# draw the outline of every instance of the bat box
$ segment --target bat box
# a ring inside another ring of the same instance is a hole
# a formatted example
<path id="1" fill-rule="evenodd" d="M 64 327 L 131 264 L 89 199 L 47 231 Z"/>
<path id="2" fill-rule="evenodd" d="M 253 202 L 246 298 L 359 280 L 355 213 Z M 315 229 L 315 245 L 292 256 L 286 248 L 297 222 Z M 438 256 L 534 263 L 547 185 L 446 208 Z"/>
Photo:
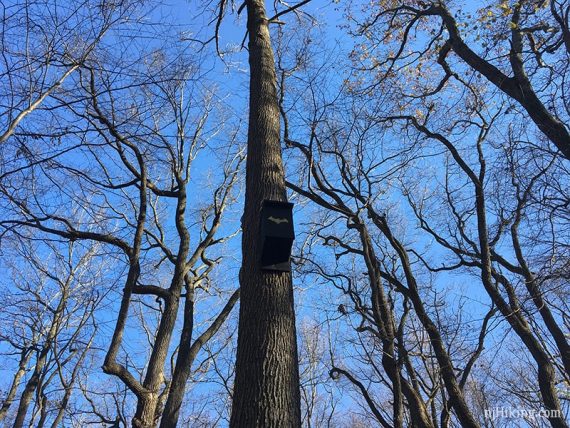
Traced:
<path id="1" fill-rule="evenodd" d="M 263 270 L 290 271 L 290 260 L 292 244 L 295 236 L 292 211 L 293 207 L 292 203 L 267 200 L 263 200 L 261 210 L 261 222 L 260 229 L 262 254 L 261 259 L 261 266 Z"/>

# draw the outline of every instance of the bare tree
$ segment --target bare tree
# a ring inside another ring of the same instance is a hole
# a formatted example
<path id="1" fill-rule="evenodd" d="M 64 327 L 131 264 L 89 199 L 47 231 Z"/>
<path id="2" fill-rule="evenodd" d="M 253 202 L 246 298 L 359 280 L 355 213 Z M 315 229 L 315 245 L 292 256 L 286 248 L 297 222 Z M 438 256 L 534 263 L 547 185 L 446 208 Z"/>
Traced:
<path id="1" fill-rule="evenodd" d="M 79 371 L 87 354 L 91 349 L 97 329 L 94 323 L 94 313 L 103 296 L 97 290 L 96 285 L 101 276 L 102 266 L 94 267 L 98 249 L 96 245 L 83 249 L 70 243 L 66 251 L 61 252 L 55 244 L 42 247 L 24 242 L 18 245 L 24 266 L 19 263 L 12 263 L 12 277 L 17 287 L 16 293 L 5 290 L 8 310 L 2 314 L 3 333 L 1 340 L 20 356 L 17 369 L 14 375 L 9 392 L 2 406 L 1 419 L 11 416 L 14 427 L 22 427 L 27 421 L 35 426 L 59 426 L 76 385 Z M 42 251 L 52 255 L 43 260 L 34 253 Z M 13 402 L 18 404 L 14 412 L 9 411 Z M 31 407 L 33 411 L 30 419 Z"/>
<path id="2" fill-rule="evenodd" d="M 500 313 L 535 360 L 543 406 L 564 415 L 561 396 L 555 385 L 565 378 L 563 315 L 547 296 L 562 291 L 553 284 L 540 290 L 532 286 L 538 282 L 522 268 L 543 251 L 552 254 L 552 244 L 565 249 L 562 237 L 564 212 L 549 211 L 553 231 L 548 233 L 550 244 L 539 244 L 541 234 L 531 231 L 543 223 L 529 220 L 541 218 L 545 199 L 538 201 L 534 186 L 550 187 L 546 184 L 564 168 L 558 157 L 517 139 L 529 130 L 511 127 L 508 136 L 499 132 L 511 118 L 504 104 L 488 110 L 482 100 L 489 96 L 480 86 L 462 81 L 449 94 L 449 104 L 437 96 L 410 94 L 403 77 L 395 72 L 376 81 L 364 72 L 358 87 L 350 82 L 336 94 L 322 89 L 332 72 L 315 67 L 322 74 L 299 77 L 300 89 L 291 89 L 298 105 L 287 103 L 288 70 L 282 70 L 282 112 L 285 125 L 285 142 L 300 153 L 303 165 L 287 186 L 329 212 L 312 224 L 313 241 L 332 248 L 336 262 L 326 270 L 319 251 L 305 261 L 313 272 L 330 280 L 349 298 L 338 312 L 363 319 L 355 324 L 357 330 L 385 341 L 381 355 L 395 355 L 404 406 L 425 411 L 421 423 L 411 414 L 412 422 L 425 426 L 451 423 L 451 411 L 463 427 L 486 423 L 480 412 L 473 414 L 467 385 L 483 349 L 490 325 L 497 325 L 496 314 Z M 425 280 L 447 272 L 480 273 L 480 282 L 488 297 L 476 329 L 466 329 L 462 317 L 443 319 L 435 282 Z M 398 424 L 397 412 L 387 418 L 367 384 L 344 365 L 334 365 L 331 374 L 346 377 L 362 394 L 373 417 L 385 425 Z M 537 264 L 532 270 L 547 282 L 560 276 L 560 268 Z M 434 248 L 421 246 L 423 232 L 448 254 L 449 259 L 429 258 Z M 397 409 L 397 390 L 386 361 L 382 365 L 390 381 L 386 384 L 394 398 L 390 410 Z M 444 174 L 434 179 L 424 159 L 440 159 Z M 367 288 L 353 271 L 358 259 L 371 282 Z M 426 333 L 429 347 L 417 354 L 417 336 Z M 521 220 L 524 224 L 526 245 L 517 240 Z M 560 416 L 550 419 L 552 426 L 565 426 Z M 480 192 L 466 192 L 471 178 Z M 448 154 L 429 144 L 430 139 L 440 143 Z M 482 247 L 487 246 L 488 262 L 484 262 Z M 411 320 L 421 323 L 412 330 L 408 327 Z M 424 405 L 417 404 L 410 392 L 414 393 Z M 409 208 L 393 199 L 409 201 Z M 392 336 L 394 352 L 387 347 Z M 489 147 L 491 139 L 502 141 Z M 504 163 L 496 154 L 504 152 Z M 486 216 L 492 216 L 492 223 L 487 224 Z M 368 364 L 374 366 L 374 359 L 367 358 Z M 387 334 L 389 325 L 394 333 Z M 483 277 L 487 265 L 488 277 Z"/>
<path id="3" fill-rule="evenodd" d="M 420 65 L 418 71 L 423 75 L 421 63 L 432 63 L 440 69 L 440 82 L 430 82 L 423 87 L 423 95 L 435 95 L 453 80 L 473 77 L 480 82 L 489 82 L 501 91 L 509 102 L 524 109 L 524 117 L 533 122 L 540 131 L 557 149 L 565 158 L 570 159 L 570 133 L 567 125 L 569 112 L 563 81 L 567 78 L 569 47 L 568 1 L 564 0 L 546 1 L 495 1 L 473 12 L 462 10 L 444 1 L 405 1 L 380 1 L 370 12 L 371 18 L 359 23 L 356 32 L 369 40 L 367 44 L 374 61 L 365 67 L 372 73 L 381 76 L 404 67 Z M 377 56 L 387 46 L 393 54 Z M 461 61 L 451 58 L 453 52 Z M 421 35 L 426 38 L 416 45 Z M 544 84 L 544 78 L 554 84 Z"/>
<path id="4" fill-rule="evenodd" d="M 182 56 L 173 57 L 174 67 L 167 57 L 169 51 L 154 50 L 149 60 L 137 70 L 125 70 L 121 75 L 115 58 L 131 53 L 125 52 L 93 61 L 81 68 L 76 83 L 81 89 L 56 96 L 73 116 L 75 131 L 64 138 L 72 145 L 76 135 L 80 138 L 73 157 L 62 156 L 22 171 L 32 179 L 33 186 L 47 186 L 43 196 L 30 189 L 14 189 L 15 175 L 3 187 L 3 193 L 12 206 L 11 219 L 3 221 L 4 233 L 18 233 L 23 228 L 34 229 L 45 235 L 71 241 L 95 241 L 103 244 L 124 270 L 124 286 L 117 312 L 116 322 L 103 365 L 103 371 L 120 379 L 136 397 L 137 405 L 132 426 L 156 426 L 164 410 L 163 426 L 175 426 L 192 364 L 203 345 L 216 333 L 238 300 L 239 291 L 232 290 L 225 306 L 211 318 L 211 324 L 194 338 L 195 295 L 211 290 L 210 274 L 222 258 L 216 250 L 232 233 L 227 230 L 220 236 L 219 230 L 224 212 L 234 199 L 234 188 L 243 156 L 237 145 L 216 149 L 221 157 L 219 174 L 213 181 L 209 201 L 205 195 L 203 181 L 198 194 L 191 179 L 193 160 L 201 153 L 215 148 L 212 139 L 221 131 L 220 126 L 211 126 L 210 115 L 217 106 L 212 91 L 200 87 L 199 96 L 187 96 L 199 80 L 197 68 Z M 125 343 L 137 329 L 147 335 L 150 353 L 143 359 L 128 355 L 125 362 Z M 154 321 L 146 315 L 139 317 L 137 326 L 132 306 L 140 302 L 153 315 Z M 178 347 L 170 346 L 178 330 L 177 317 L 182 306 L 182 323 Z M 72 206 L 72 212 L 50 204 L 52 197 Z M 175 361 L 170 375 L 166 368 L 170 357 Z M 62 183 L 58 188 L 47 189 L 50 182 Z M 230 142 L 239 134 L 235 131 L 230 137 Z M 72 120 L 63 114 L 59 120 Z"/>
<path id="5" fill-rule="evenodd" d="M 27 139 L 50 139 L 49 135 L 41 131 L 42 127 L 29 124 L 16 138 L 12 138 L 25 117 L 39 108 L 54 108 L 58 103 L 52 98 L 78 69 L 83 64 L 96 54 L 96 50 L 110 30 L 123 24 L 134 17 L 137 2 L 124 1 L 116 2 L 94 2 L 87 0 L 63 7 L 49 0 L 38 2 L 32 2 L 24 0 L 2 5 L 1 35 L 3 50 L 2 60 L 3 66 L 0 75 L 0 89 L 4 101 L 0 113 L 1 122 L 0 143 L 14 145 L 19 144 L 21 151 L 31 154 L 33 150 L 27 148 Z M 3 161 L 4 174 L 9 170 Z M 58 138 L 56 134 L 50 138 Z"/>

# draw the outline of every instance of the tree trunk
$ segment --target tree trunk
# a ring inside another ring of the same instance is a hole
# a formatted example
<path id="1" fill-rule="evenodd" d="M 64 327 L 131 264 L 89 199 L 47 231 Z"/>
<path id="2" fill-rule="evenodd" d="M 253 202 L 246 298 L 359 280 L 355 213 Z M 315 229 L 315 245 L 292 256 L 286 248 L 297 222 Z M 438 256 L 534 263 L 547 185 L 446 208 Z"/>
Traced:
<path id="1" fill-rule="evenodd" d="M 194 319 L 194 294 L 193 285 L 187 288 L 187 293 L 185 302 L 183 327 L 174 371 L 168 392 L 168 396 L 162 416 L 160 427 L 175 427 L 178 422 L 179 414 L 185 390 L 186 383 L 191 371 L 191 366 L 193 361 L 190 357 L 190 349 L 192 338 Z"/>
<path id="2" fill-rule="evenodd" d="M 372 240 L 365 225 L 361 223 L 358 228 L 362 245 L 364 258 L 370 279 L 373 314 L 377 329 L 381 336 L 382 348 L 382 364 L 392 384 L 393 398 L 393 427 L 397 428 L 403 426 L 403 393 L 407 399 L 410 412 L 411 421 L 414 427 L 429 428 L 433 427 L 430 420 L 425 404 L 421 398 L 402 376 L 395 348 L 395 340 L 396 334 L 394 326 L 395 319 L 391 305 L 384 292 L 377 258 L 373 246 Z"/>
<path id="3" fill-rule="evenodd" d="M 246 190 L 243 222 L 242 253 L 242 268 L 240 273 L 241 295 L 236 372 L 230 427 L 301 427 L 299 379 L 291 272 L 261 271 L 260 266 L 261 249 L 259 235 L 260 211 L 262 199 L 285 201 L 286 196 L 280 142 L 280 119 L 277 99 L 275 65 L 263 0 L 247 0 L 249 42 L 250 90 L 248 149 L 246 168 Z"/>
<path id="4" fill-rule="evenodd" d="M 148 392 L 142 397 L 138 397 L 136 412 L 131 422 L 133 428 L 152 428 L 156 426 L 157 420 L 156 410 L 159 403 L 159 393 Z"/>
<path id="5" fill-rule="evenodd" d="M 204 333 L 192 343 L 194 303 L 193 291 L 188 286 L 185 308 L 184 324 L 180 342 L 178 354 L 170 388 L 161 421 L 160 428 L 169 428 L 177 426 L 180 411 L 183 401 L 186 383 L 190 375 L 193 362 L 204 344 L 208 342 L 219 329 L 229 315 L 239 298 L 240 293 L 239 289 L 234 292 L 222 310 Z"/>
<path id="6" fill-rule="evenodd" d="M 32 375 L 26 384 L 21 396 L 16 416 L 13 427 L 16 428 L 22 428 L 26 419 L 28 408 L 33 396 L 40 384 L 41 373 L 44 367 L 49 349 L 47 345 L 38 353 L 36 364 Z"/>
<path id="7" fill-rule="evenodd" d="M 386 220 L 381 217 L 370 207 L 368 207 L 368 216 L 383 234 L 397 253 L 405 276 L 408 287 L 408 295 L 410 300 L 423 327 L 428 335 L 440 369 L 443 381 L 449 396 L 449 402 L 454 409 L 458 419 L 462 427 L 479 428 L 479 425 L 470 410 L 456 376 L 452 360 L 445 346 L 440 332 L 436 325 L 426 311 L 424 303 L 419 293 L 416 281 L 408 255 L 407 251 L 400 241 L 394 236 Z"/>
<path id="8" fill-rule="evenodd" d="M 0 421 L 2 421 L 6 416 L 9 409 L 11 405 L 14 401 L 19 384 L 21 380 L 25 373 L 27 365 L 30 359 L 32 353 L 29 349 L 25 348 L 21 351 L 20 360 L 18 369 L 14 376 L 13 380 L 8 393 L 0 409 Z"/>
<path id="9" fill-rule="evenodd" d="M 54 316 L 49 330 L 42 348 L 38 352 L 36 362 L 33 373 L 25 386 L 21 396 L 13 428 L 19 428 L 23 427 L 27 414 L 29 405 L 32 400 L 33 396 L 42 386 L 42 373 L 48 359 L 48 355 L 57 336 L 60 330 L 60 325 L 64 310 L 67 303 L 68 292 L 67 288 L 64 288 L 57 307 L 54 312 Z"/>

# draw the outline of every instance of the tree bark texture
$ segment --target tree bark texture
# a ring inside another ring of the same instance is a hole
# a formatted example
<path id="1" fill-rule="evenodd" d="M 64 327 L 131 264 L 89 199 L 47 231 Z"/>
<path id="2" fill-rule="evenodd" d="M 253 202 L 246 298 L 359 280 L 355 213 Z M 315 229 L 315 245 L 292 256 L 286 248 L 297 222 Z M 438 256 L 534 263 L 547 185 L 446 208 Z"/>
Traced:
<path id="1" fill-rule="evenodd" d="M 250 92 L 248 142 L 245 206 L 242 227 L 242 268 L 240 274 L 241 296 L 235 382 L 230 427 L 301 427 L 298 361 L 291 272 L 264 271 L 260 270 L 261 244 L 259 235 L 261 202 L 265 199 L 286 201 L 286 194 L 280 142 L 280 118 L 277 98 L 275 65 L 263 0 L 247 0 L 249 42 Z"/>

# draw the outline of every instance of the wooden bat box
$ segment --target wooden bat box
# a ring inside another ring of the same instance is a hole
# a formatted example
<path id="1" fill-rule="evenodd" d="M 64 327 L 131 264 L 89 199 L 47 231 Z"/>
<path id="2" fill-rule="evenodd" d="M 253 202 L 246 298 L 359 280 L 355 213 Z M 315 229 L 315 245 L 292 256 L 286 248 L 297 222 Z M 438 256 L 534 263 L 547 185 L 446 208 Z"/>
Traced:
<path id="1" fill-rule="evenodd" d="M 287 271 L 291 271 L 290 260 L 292 244 L 295 236 L 292 211 L 293 207 L 292 203 L 267 200 L 263 200 L 261 210 L 261 217 L 260 234 L 262 246 L 261 266 L 264 270 Z"/>

